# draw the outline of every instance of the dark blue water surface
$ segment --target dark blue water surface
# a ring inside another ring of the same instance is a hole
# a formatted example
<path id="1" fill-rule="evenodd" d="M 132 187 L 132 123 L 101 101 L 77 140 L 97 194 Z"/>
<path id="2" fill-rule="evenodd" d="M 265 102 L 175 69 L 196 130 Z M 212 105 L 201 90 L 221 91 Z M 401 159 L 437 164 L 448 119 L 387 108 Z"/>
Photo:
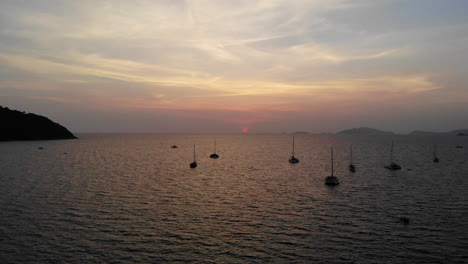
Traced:
<path id="1" fill-rule="evenodd" d="M 296 153 L 301 163 L 288 164 L 292 139 L 289 135 L 81 135 L 79 140 L 12 142 L 0 142 L 0 263 L 397 263 L 468 263 L 468 137 L 430 136 L 330 136 L 296 135 Z M 338 187 L 324 186 L 324 178 L 330 174 L 330 146 L 335 148 L 335 173 L 342 182 Z M 390 144 L 393 139 L 395 143 L 394 160 L 404 168 L 400 171 L 390 171 L 383 168 L 389 157 Z M 348 172 L 349 144 L 353 144 L 356 174 Z M 198 169 L 189 169 L 194 142 L 197 146 Z M 433 143 L 438 145 L 439 163 L 432 163 Z M 214 137 L 220 159 L 210 159 Z M 399 217 L 409 217 L 410 224 L 402 224 Z M 177 150 L 169 147 L 174 144 L 178 145 Z"/>

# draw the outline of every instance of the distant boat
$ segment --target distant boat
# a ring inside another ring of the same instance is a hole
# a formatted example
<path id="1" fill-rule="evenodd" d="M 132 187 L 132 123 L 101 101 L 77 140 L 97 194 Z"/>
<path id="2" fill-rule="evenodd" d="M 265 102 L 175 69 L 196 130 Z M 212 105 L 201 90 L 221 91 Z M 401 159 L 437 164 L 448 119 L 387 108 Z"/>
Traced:
<path id="1" fill-rule="evenodd" d="M 195 148 L 195 144 L 194 143 L 193 156 L 194 160 L 191 164 L 190 162 L 190 168 L 195 168 L 197 167 L 196 156 Z"/>
<path id="2" fill-rule="evenodd" d="M 333 146 L 331 149 L 331 175 L 326 177 L 325 180 L 325 184 L 328 185 L 334 186 L 339 184 L 339 181 L 337 177 L 335 176 L 334 175 L 333 157 Z"/>
<path id="3" fill-rule="evenodd" d="M 392 140 L 391 147 L 390 156 L 389 165 L 386 165 L 385 168 L 391 170 L 401 170 L 401 166 L 400 166 L 394 162 L 393 161 L 393 142 Z"/>
<path id="4" fill-rule="evenodd" d="M 461 145 L 457 145 L 456 148 L 463 148 L 463 146 Z"/>
<path id="5" fill-rule="evenodd" d="M 218 156 L 220 155 L 216 154 L 216 138 L 214 141 L 214 153 L 210 155 L 210 158 L 216 159 L 220 157 Z"/>
<path id="6" fill-rule="evenodd" d="M 171 148 L 178 148 L 178 146 L 176 145 L 172 145 Z"/>
<path id="7" fill-rule="evenodd" d="M 436 154 L 436 144 L 434 144 L 434 149 L 433 158 L 433 162 L 437 163 L 438 161 L 439 163 L 439 159 Z"/>
<path id="8" fill-rule="evenodd" d="M 349 170 L 354 173 L 355 173 L 355 167 L 353 163 L 352 156 L 352 145 L 350 145 L 350 159 Z"/>
<path id="9" fill-rule="evenodd" d="M 295 150 L 294 152 L 295 146 L 295 139 L 293 135 L 292 151 L 292 155 L 289 160 L 289 163 L 295 164 L 293 163 L 299 163 L 299 159 L 295 157 Z"/>
<path id="10" fill-rule="evenodd" d="M 406 225 L 410 223 L 410 219 L 407 217 L 400 217 L 399 220 L 399 222 Z"/>

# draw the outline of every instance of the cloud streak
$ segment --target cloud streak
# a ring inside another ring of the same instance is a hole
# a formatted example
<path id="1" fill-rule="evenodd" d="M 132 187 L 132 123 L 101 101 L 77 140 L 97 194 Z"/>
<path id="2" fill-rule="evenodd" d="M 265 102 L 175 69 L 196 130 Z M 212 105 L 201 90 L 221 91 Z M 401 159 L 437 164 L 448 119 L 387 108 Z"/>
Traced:
<path id="1" fill-rule="evenodd" d="M 376 107 L 376 102 L 389 106 L 396 100 L 403 100 L 418 95 L 429 103 L 434 102 L 434 90 L 453 101 L 466 96 L 466 90 L 450 85 L 450 78 L 458 78 L 455 83 L 464 83 L 466 77 L 460 69 L 467 56 L 468 39 L 461 34 L 468 31 L 466 20 L 453 18 L 446 20 L 432 19 L 421 14 L 422 2 L 418 0 L 411 4 L 395 1 L 352 1 L 344 0 L 322 1 L 207 1 L 84 1 L 79 3 L 64 1 L 36 1 L 31 5 L 16 1 L 6 1 L 0 13 L 0 22 L 7 26 L 0 28 L 0 97 L 2 89 L 37 90 L 47 93 L 36 97 L 40 101 L 50 101 L 77 104 L 88 98 L 92 98 L 94 109 L 126 109 L 198 111 L 218 111 L 233 119 L 229 112 L 250 116 L 259 122 L 277 121 L 281 126 L 281 118 L 270 113 L 294 113 L 305 116 L 324 111 L 329 104 L 342 104 L 351 107 L 361 105 Z M 390 19 L 377 18 L 374 13 L 384 13 L 396 16 L 402 9 L 412 17 L 405 17 L 406 27 L 399 27 Z M 454 1 L 445 5 L 446 10 L 458 9 L 467 5 L 463 2 Z M 74 89 L 75 99 L 61 91 Z M 363 24 L 363 15 L 376 20 Z M 436 33 L 422 22 L 437 28 Z M 304 122 L 304 130 L 312 127 Z M 226 119 L 218 115 L 217 121 Z"/>

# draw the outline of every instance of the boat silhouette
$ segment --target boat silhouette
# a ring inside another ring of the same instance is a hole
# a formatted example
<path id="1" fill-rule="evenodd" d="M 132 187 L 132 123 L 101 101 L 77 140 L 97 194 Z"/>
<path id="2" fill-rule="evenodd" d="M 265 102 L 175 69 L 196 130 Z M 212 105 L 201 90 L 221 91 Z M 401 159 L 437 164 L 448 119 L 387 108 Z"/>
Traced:
<path id="1" fill-rule="evenodd" d="M 194 160 L 191 164 L 190 162 L 190 168 L 195 168 L 197 167 L 196 156 L 195 147 L 195 143 L 194 145 L 193 152 L 193 156 Z"/>
<path id="2" fill-rule="evenodd" d="M 433 162 L 435 163 L 439 162 L 439 159 L 436 154 L 436 144 L 434 144 L 433 158 Z"/>
<path id="3" fill-rule="evenodd" d="M 352 155 L 353 151 L 352 153 L 352 145 L 350 145 L 350 159 L 349 170 L 354 173 L 355 173 L 355 169 L 356 170 L 354 163 L 353 165 Z"/>
<path id="4" fill-rule="evenodd" d="M 295 157 L 295 139 L 293 135 L 292 151 L 292 155 L 289 160 L 289 163 L 296 164 L 294 163 L 299 163 L 299 159 Z"/>
<path id="5" fill-rule="evenodd" d="M 391 144 L 390 157 L 389 164 L 384 166 L 386 167 L 384 168 L 391 170 L 401 170 L 401 166 L 399 165 L 394 162 L 393 161 L 393 140 Z"/>
<path id="6" fill-rule="evenodd" d="M 216 139 L 214 139 L 214 153 L 209 156 L 211 158 L 216 159 L 220 157 L 218 156 L 220 155 L 216 154 Z"/>
<path id="7" fill-rule="evenodd" d="M 334 175 L 333 155 L 333 146 L 331 149 L 331 175 L 326 177 L 325 180 L 325 184 L 327 185 L 334 186 L 339 184 L 340 183 L 337 177 L 335 176 Z"/>

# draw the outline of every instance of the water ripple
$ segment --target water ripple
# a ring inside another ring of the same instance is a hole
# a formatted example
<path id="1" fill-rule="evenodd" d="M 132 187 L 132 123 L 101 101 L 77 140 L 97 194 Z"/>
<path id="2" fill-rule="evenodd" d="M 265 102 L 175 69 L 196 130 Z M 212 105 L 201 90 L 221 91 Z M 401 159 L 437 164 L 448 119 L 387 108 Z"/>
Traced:
<path id="1" fill-rule="evenodd" d="M 301 135 L 296 138 L 296 149 L 301 162 L 293 165 L 287 163 L 291 139 L 285 135 L 217 135 L 219 160 L 210 159 L 213 135 L 83 135 L 80 140 L 35 142 L 2 142 L 0 146 L 0 192 L 2 196 L 0 203 L 0 255 L 5 263 L 298 263 L 466 263 L 468 259 L 465 248 L 468 243 L 467 194 L 468 151 L 453 146 L 466 144 L 467 137 L 416 137 L 403 136 L 366 138 Z M 332 144 L 336 151 L 336 171 L 342 182 L 340 186 L 329 188 L 323 185 L 323 178 L 329 174 L 328 150 Z M 393 139 L 396 143 L 396 157 L 405 169 L 397 173 L 382 168 L 388 157 L 388 144 Z M 347 169 L 348 146 L 353 143 L 357 173 L 351 174 Z M 191 147 L 197 142 L 199 168 L 191 170 L 188 165 L 192 158 Z M 441 160 L 437 165 L 431 162 L 431 147 L 436 140 Z M 399 222 L 401 215 L 411 218 L 409 226 Z M 175 143 L 180 146 L 177 150 L 168 147 Z M 45 148 L 37 151 L 38 143 Z"/>

